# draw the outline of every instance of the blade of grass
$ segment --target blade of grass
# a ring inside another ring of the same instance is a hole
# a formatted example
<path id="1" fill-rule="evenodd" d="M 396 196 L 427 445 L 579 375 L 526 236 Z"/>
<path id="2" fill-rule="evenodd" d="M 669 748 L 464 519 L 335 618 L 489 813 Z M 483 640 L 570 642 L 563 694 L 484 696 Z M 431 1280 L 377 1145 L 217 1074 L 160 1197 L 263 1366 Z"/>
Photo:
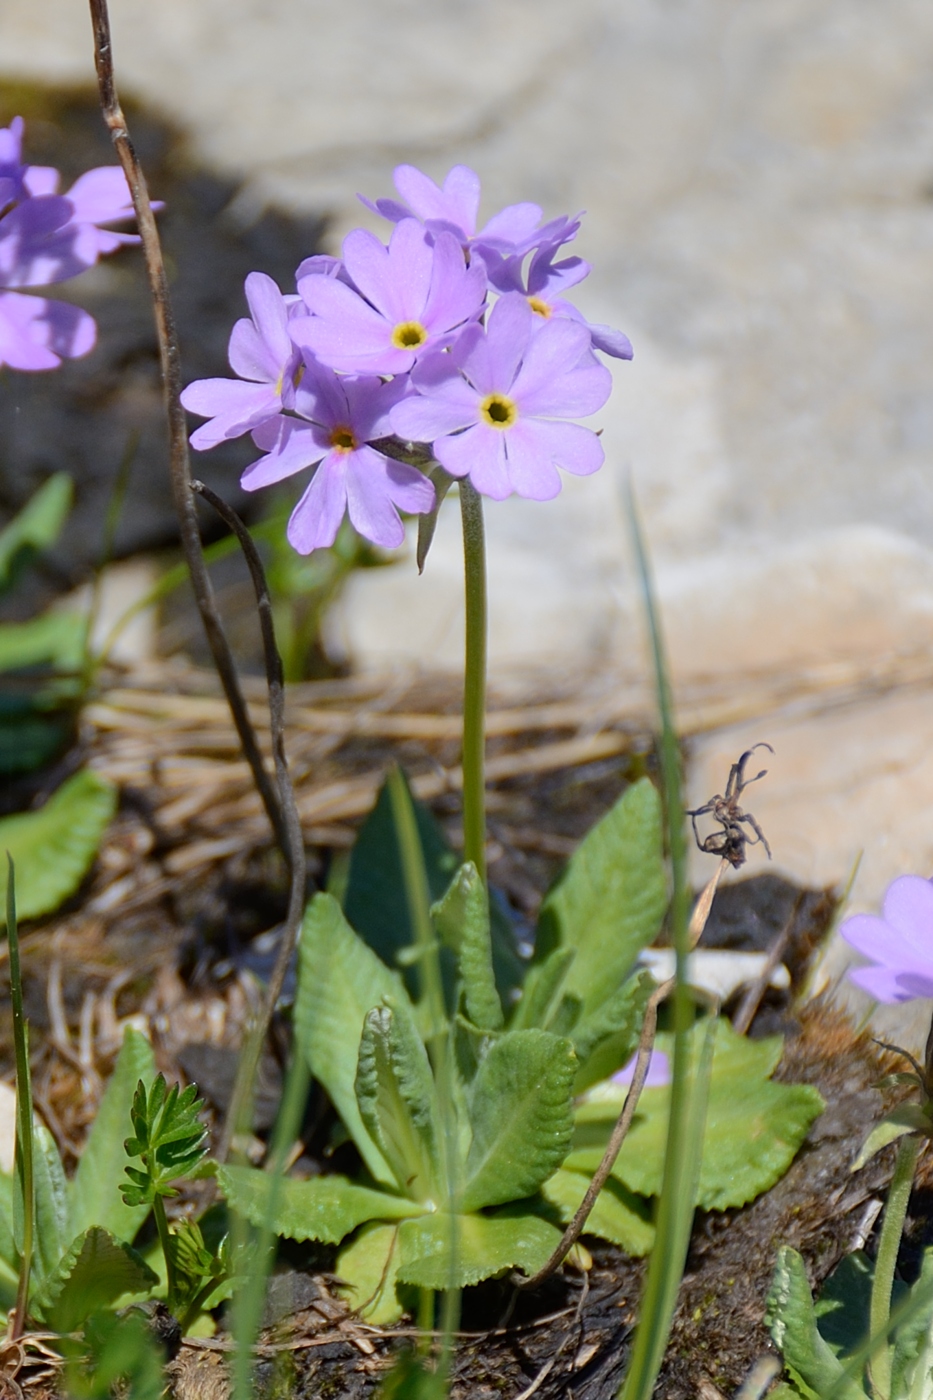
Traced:
<path id="1" fill-rule="evenodd" d="M 15 1308 L 10 1320 L 9 1337 L 13 1341 L 23 1333 L 26 1316 L 34 1241 L 35 1218 L 33 1111 L 28 1044 L 28 1030 L 24 1013 L 18 932 L 15 899 L 15 868 L 11 855 L 7 851 L 8 873 L 6 920 L 9 957 L 16 1082 L 16 1125 L 14 1177 L 22 1202 L 22 1242 L 20 1252 L 20 1273 Z"/>
<path id="2" fill-rule="evenodd" d="M 684 1266 L 693 1217 L 698 1158 L 702 1142 L 705 1107 L 701 1070 L 692 1075 L 688 1035 L 696 1014 L 687 983 L 687 962 L 689 951 L 689 894 L 686 882 L 686 846 L 678 743 L 674 727 L 672 696 L 651 571 L 630 481 L 627 490 L 627 510 L 651 645 L 661 729 L 659 749 L 663 796 L 672 871 L 671 929 L 675 956 L 675 983 L 673 999 L 674 1044 L 669 1123 L 656 1234 L 628 1370 L 620 1394 L 623 1400 L 649 1400 L 663 1359 Z"/>

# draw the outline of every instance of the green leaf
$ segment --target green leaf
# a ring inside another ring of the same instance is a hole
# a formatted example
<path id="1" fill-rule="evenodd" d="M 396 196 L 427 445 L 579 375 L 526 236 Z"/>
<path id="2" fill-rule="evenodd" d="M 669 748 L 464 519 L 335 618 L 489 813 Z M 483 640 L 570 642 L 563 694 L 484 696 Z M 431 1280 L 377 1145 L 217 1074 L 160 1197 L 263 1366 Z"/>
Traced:
<path id="1" fill-rule="evenodd" d="M 421 1287 L 440 1290 L 471 1285 L 517 1266 L 530 1276 L 547 1261 L 560 1239 L 561 1230 L 529 1211 L 514 1211 L 488 1216 L 473 1214 L 452 1215 L 440 1212 L 403 1222 L 399 1228 L 398 1280 Z"/>
<path id="2" fill-rule="evenodd" d="M 51 476 L 32 497 L 21 511 L 0 531 L 0 593 L 6 592 L 33 555 L 51 546 L 56 542 L 70 510 L 73 497 L 73 486 L 70 476 L 63 471 Z"/>
<path id="3" fill-rule="evenodd" d="M 313 1074 L 325 1088 L 372 1175 L 385 1184 L 394 1185 L 394 1175 L 364 1125 L 356 1099 L 355 1080 L 358 1056 L 365 1016 L 388 997 L 397 1003 L 406 996 L 400 974 L 389 969 L 349 926 L 337 902 L 329 895 L 317 894 L 305 912 L 299 951 L 299 972 L 294 1016 L 296 1037 Z"/>
<path id="4" fill-rule="evenodd" d="M 361 1038 L 355 1086 L 361 1120 L 392 1170 L 399 1188 L 412 1200 L 439 1203 L 447 1196 L 441 1184 L 440 1147 L 442 1132 L 434 1082 L 426 1049 L 404 1004 L 387 1002 L 367 1013 Z"/>
<path id="5" fill-rule="evenodd" d="M 147 1091 L 142 1080 L 138 1081 L 131 1105 L 130 1116 L 134 1135 L 124 1141 L 125 1154 L 131 1159 L 141 1158 L 141 1167 L 125 1166 L 126 1180 L 120 1183 L 124 1203 L 129 1206 L 151 1205 L 157 1196 L 170 1197 L 177 1194 L 170 1183 L 180 1179 L 190 1179 L 204 1161 L 208 1151 L 204 1145 L 208 1130 L 199 1116 L 205 1104 L 197 1096 L 197 1085 L 191 1084 L 182 1091 L 177 1083 L 168 1088 L 164 1077 L 160 1072 Z"/>
<path id="6" fill-rule="evenodd" d="M 628 1191 L 621 1184 L 610 1177 L 600 1193 L 587 1219 L 583 1234 L 596 1235 L 620 1246 L 630 1257 L 641 1257 L 648 1253 L 653 1245 L 655 1232 L 644 1200 Z M 559 1169 L 548 1180 L 542 1188 L 544 1198 L 557 1208 L 561 1222 L 566 1225 L 572 1220 L 590 1183 L 590 1177 L 586 1174 Z"/>
<path id="7" fill-rule="evenodd" d="M 435 486 L 435 499 L 431 510 L 419 515 L 416 558 L 419 575 L 423 573 L 426 561 L 434 536 L 440 509 L 447 494 L 455 479 L 440 464 L 434 463 L 429 468 L 426 474 Z"/>
<path id="8" fill-rule="evenodd" d="M 850 1169 L 853 1173 L 862 1167 L 880 1150 L 909 1132 L 921 1130 L 926 1135 L 930 1135 L 931 1123 L 929 1118 L 917 1104 L 903 1104 L 880 1120 L 872 1129 L 855 1159 Z"/>
<path id="9" fill-rule="evenodd" d="M 929 1377 L 931 1364 L 930 1349 L 930 1330 L 933 1319 L 933 1303 L 919 1311 L 897 1329 L 893 1339 L 893 1351 L 891 1367 L 891 1396 L 902 1396 L 912 1394 L 909 1388 L 918 1364 L 926 1369 Z M 912 1297 L 928 1292 L 933 1281 L 933 1249 L 927 1248 L 923 1253 L 919 1276 L 909 1291 Z M 892 1295 L 892 1303 L 896 1305 L 907 1291 L 899 1280 L 895 1279 L 895 1289 Z"/>
<path id="10" fill-rule="evenodd" d="M 668 896 L 662 850 L 660 798 L 650 780 L 645 778 L 629 787 L 612 809 L 594 826 L 572 856 L 565 871 L 542 904 L 538 933 L 539 959 L 556 947 L 574 947 L 577 954 L 564 979 L 563 991 L 580 996 L 587 1016 L 612 995 L 632 968 L 642 948 L 652 942 L 659 929 Z"/>
<path id="11" fill-rule="evenodd" d="M 41 809 L 0 819 L 0 850 L 10 851 L 16 867 L 17 907 L 20 918 L 36 918 L 51 912 L 76 891 L 95 858 L 103 834 L 116 809 L 116 790 L 91 769 L 84 769 L 66 781 Z M 0 902 L 5 896 L 7 877 L 5 869 L 0 869 Z"/>
<path id="12" fill-rule="evenodd" d="M 278 1235 L 300 1241 L 312 1239 L 331 1244 L 338 1243 L 362 1223 L 374 1220 L 396 1220 L 420 1214 L 423 1208 L 409 1199 L 357 1185 L 342 1176 L 322 1176 L 301 1180 L 286 1177 L 277 1180 L 273 1194 L 273 1177 L 268 1173 L 247 1167 L 226 1165 L 218 1168 L 218 1182 L 225 1198 L 233 1208 L 258 1228 L 271 1228 Z M 269 1219 L 270 1205 L 274 1207 L 271 1223 Z"/>
<path id="13" fill-rule="evenodd" d="M 350 925 L 388 967 L 396 968 L 400 954 L 417 942 L 412 926 L 399 845 L 388 786 L 384 783 L 373 809 L 360 829 L 351 854 L 345 905 L 346 917 Z M 444 893 L 458 864 L 456 856 L 429 810 L 416 799 L 412 798 L 431 899 L 438 900 Z M 411 996 L 417 996 L 417 978 L 413 968 L 405 971 L 406 985 Z"/>
<path id="14" fill-rule="evenodd" d="M 335 1272 L 344 1283 L 348 1304 L 364 1321 L 375 1326 L 389 1326 L 401 1318 L 404 1307 L 397 1294 L 397 1275 L 399 1259 L 398 1225 L 370 1224 L 364 1226 L 340 1253 L 336 1259 Z"/>
<path id="15" fill-rule="evenodd" d="M 493 1044 L 478 1070 L 472 1086 L 470 1108 L 473 1136 L 467 1161 L 461 1207 L 466 1212 L 531 1196 L 562 1162 L 571 1141 L 573 1122 L 571 1094 L 577 1063 L 570 1041 L 539 1030 L 512 1031 Z"/>
<path id="16" fill-rule="evenodd" d="M 868 1334 L 870 1325 L 870 1302 L 874 1265 L 864 1252 L 860 1250 L 846 1255 L 825 1282 L 814 1306 L 814 1314 L 821 1335 L 837 1357 L 844 1357 L 855 1350 Z"/>
<path id="17" fill-rule="evenodd" d="M 653 977 L 647 971 L 641 971 L 629 978 L 595 1010 L 578 1021 L 569 1034 L 580 1064 L 575 1083 L 574 1094 L 579 1094 L 592 1085 L 610 1076 L 628 1062 L 637 1047 L 648 1001 L 656 986 Z"/>
<path id="18" fill-rule="evenodd" d="M 62 671 L 76 671 L 83 665 L 86 623 L 84 615 L 67 611 L 50 611 L 24 623 L 7 623 L 0 625 L 0 672 L 25 670 L 46 663 Z"/>
<path id="19" fill-rule="evenodd" d="M 154 1054 L 148 1040 L 133 1028 L 128 1028 L 113 1071 L 95 1117 L 74 1178 L 70 1185 L 70 1224 L 73 1232 L 79 1233 L 99 1224 L 117 1238 L 131 1243 L 149 1212 L 149 1205 L 127 1206 L 120 1195 L 120 1180 L 125 1161 L 124 1141 L 130 1124 L 130 1115 L 137 1082 L 151 1080 L 155 1074 Z"/>
<path id="20" fill-rule="evenodd" d="M 35 1120 L 34 1128 L 35 1251 L 33 1257 L 33 1286 L 37 1288 L 54 1273 L 68 1245 L 70 1238 L 66 1179 L 57 1147 L 47 1127 Z M 19 1240 L 21 1227 L 14 1214 L 14 1232 Z"/>
<path id="21" fill-rule="evenodd" d="M 774 1277 L 767 1302 L 766 1321 L 775 1345 L 781 1353 L 792 1380 L 808 1396 L 821 1396 L 841 1378 L 843 1367 L 819 1332 L 803 1260 L 797 1251 L 785 1246 L 779 1248 Z M 840 1400 L 864 1400 L 864 1391 L 854 1383 L 848 1383 L 840 1392 Z"/>
<path id="22" fill-rule="evenodd" d="M 7 1313 L 15 1302 L 19 1274 L 20 1258 L 14 1242 L 13 1233 L 13 1207 L 14 1177 L 4 1172 L 0 1172 L 0 1310 Z"/>
<path id="23" fill-rule="evenodd" d="M 439 935 L 458 956 L 467 1015 L 474 1025 L 483 1030 L 497 1031 L 503 1026 L 504 1019 L 493 968 L 488 894 L 475 866 L 469 863 L 461 867 L 442 899 L 432 907 L 432 915 Z"/>
<path id="24" fill-rule="evenodd" d="M 538 1028 L 550 1030 L 556 1009 L 554 1004 L 570 966 L 576 956 L 575 948 L 559 947 L 552 950 L 543 961 L 532 964 L 527 973 L 520 997 L 510 1022 L 510 1029 Z"/>
<path id="25" fill-rule="evenodd" d="M 697 1203 L 701 1208 L 721 1210 L 743 1205 L 774 1184 L 785 1172 L 823 1106 L 823 1099 L 813 1086 L 776 1083 L 768 1079 L 781 1053 L 780 1037 L 751 1042 L 736 1034 L 724 1018 L 717 1027 Z M 670 1091 L 667 1087 L 644 1090 L 636 1116 L 612 1173 L 635 1193 L 651 1197 L 660 1190 Z M 618 1097 L 603 1096 L 578 1108 L 574 1145 L 565 1163 L 567 1169 L 594 1172 L 600 1160 L 626 1090 L 620 1090 Z M 696 1059 L 706 1027 L 702 1021 L 691 1031 L 692 1055 Z M 658 1047 L 671 1050 L 670 1037 L 659 1035 Z"/>
<path id="26" fill-rule="evenodd" d="M 158 1283 L 158 1277 L 130 1245 L 116 1241 L 105 1229 L 94 1227 L 81 1234 L 47 1277 L 32 1303 L 32 1309 L 38 1317 L 56 1330 L 66 1333 L 74 1331 L 92 1314 L 113 1304 L 123 1295 L 147 1292 Z"/>

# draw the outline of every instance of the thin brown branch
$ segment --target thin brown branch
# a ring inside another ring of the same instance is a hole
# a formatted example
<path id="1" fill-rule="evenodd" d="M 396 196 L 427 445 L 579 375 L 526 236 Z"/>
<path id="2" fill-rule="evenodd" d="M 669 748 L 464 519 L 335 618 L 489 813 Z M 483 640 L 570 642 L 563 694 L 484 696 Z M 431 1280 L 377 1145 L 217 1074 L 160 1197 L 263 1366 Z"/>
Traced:
<path id="1" fill-rule="evenodd" d="M 201 482 L 194 481 L 191 489 L 202 496 L 235 534 L 242 549 L 254 587 L 262 637 L 267 678 L 271 737 L 279 795 L 279 802 L 287 838 L 287 857 L 290 869 L 290 887 L 288 911 L 275 963 L 267 988 L 262 1011 L 250 1028 L 240 1056 L 234 1087 L 216 1156 L 221 1163 L 226 1159 L 235 1133 L 239 1130 L 251 1095 L 260 1054 L 295 947 L 304 909 L 306 876 L 303 836 L 285 751 L 285 689 L 281 659 L 276 645 L 271 600 L 261 559 L 251 536 L 237 513 L 220 497 Z"/>
<path id="2" fill-rule="evenodd" d="M 190 573 L 194 595 L 212 655 L 247 760 L 276 837 L 287 859 L 288 837 L 271 777 L 266 769 L 244 699 L 203 556 L 196 508 L 192 494 L 186 423 L 180 397 L 182 387 L 179 349 L 160 240 L 143 172 L 132 143 L 116 91 L 107 0 L 90 0 L 98 81 L 102 112 L 129 186 L 138 225 L 149 283 L 160 355 L 169 436 L 171 488 L 179 524 L 182 547 Z"/>
<path id="3" fill-rule="evenodd" d="M 618 1118 L 611 1134 L 603 1157 L 574 1216 L 547 1262 L 531 1277 L 514 1277 L 513 1282 L 517 1288 L 527 1289 L 537 1287 L 554 1273 L 581 1235 L 591 1211 L 612 1170 L 631 1125 L 646 1080 L 657 1027 L 658 1007 L 673 989 L 675 979 L 670 979 L 656 988 L 648 1001 L 637 1051 L 633 1078 Z"/>

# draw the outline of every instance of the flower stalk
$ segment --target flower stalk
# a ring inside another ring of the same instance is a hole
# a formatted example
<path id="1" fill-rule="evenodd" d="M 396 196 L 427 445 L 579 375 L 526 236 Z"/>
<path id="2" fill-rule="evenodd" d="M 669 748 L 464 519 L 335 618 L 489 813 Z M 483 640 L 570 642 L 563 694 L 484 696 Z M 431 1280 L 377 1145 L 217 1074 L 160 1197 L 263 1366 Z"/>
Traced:
<path id="1" fill-rule="evenodd" d="M 918 1134 L 910 1134 L 901 1140 L 885 1208 L 876 1261 L 870 1303 L 870 1336 L 882 1334 L 889 1324 L 893 1283 L 898 1252 L 917 1161 L 924 1139 Z M 891 1346 L 883 1344 L 870 1362 L 871 1384 L 876 1400 L 889 1400 L 891 1385 Z"/>
<path id="2" fill-rule="evenodd" d="M 465 579 L 465 653 L 462 762 L 463 784 L 464 862 L 473 862 L 482 880 L 486 885 L 485 758 L 485 727 L 487 648 L 487 591 L 484 518 L 481 497 L 468 479 L 463 479 L 459 486 L 462 526 Z"/>

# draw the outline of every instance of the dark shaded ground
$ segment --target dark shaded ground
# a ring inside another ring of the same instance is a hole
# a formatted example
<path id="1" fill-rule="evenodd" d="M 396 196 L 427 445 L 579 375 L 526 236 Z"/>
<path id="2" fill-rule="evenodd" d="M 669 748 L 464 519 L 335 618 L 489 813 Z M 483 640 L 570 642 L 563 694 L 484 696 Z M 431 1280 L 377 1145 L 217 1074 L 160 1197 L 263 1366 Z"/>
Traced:
<path id="1" fill-rule="evenodd" d="M 0 525 L 15 512 L 53 471 L 68 470 L 76 484 L 76 510 L 61 543 L 44 568 L 46 597 L 82 580 L 102 554 L 104 519 L 124 457 L 131 455 L 130 484 L 116 533 L 115 557 L 174 544 L 177 534 L 168 485 L 166 436 L 151 306 L 140 251 L 132 247 L 107 258 L 90 271 L 51 290 L 52 295 L 77 302 L 96 316 L 99 342 L 90 355 L 50 373 L 4 373 L 0 377 Z M 227 374 L 226 346 L 234 321 L 248 312 L 242 290 L 246 274 L 260 267 L 292 292 L 296 265 L 317 248 L 323 221 L 253 209 L 237 203 L 238 186 L 195 166 L 179 133 L 130 101 L 125 103 L 130 129 L 146 172 L 152 197 L 166 203 L 159 218 L 179 334 L 185 380 Z M 30 163 L 55 165 L 63 171 L 63 190 L 85 169 L 116 162 L 93 92 L 60 90 L 0 82 L 0 126 L 18 114 L 26 118 L 25 157 Z M 197 472 L 247 516 L 257 506 L 237 488 L 238 474 L 254 454 L 247 438 L 196 458 Z M 39 589 L 30 589 L 29 611 L 45 602 Z M 218 534 L 215 520 L 204 515 L 207 537 Z"/>

